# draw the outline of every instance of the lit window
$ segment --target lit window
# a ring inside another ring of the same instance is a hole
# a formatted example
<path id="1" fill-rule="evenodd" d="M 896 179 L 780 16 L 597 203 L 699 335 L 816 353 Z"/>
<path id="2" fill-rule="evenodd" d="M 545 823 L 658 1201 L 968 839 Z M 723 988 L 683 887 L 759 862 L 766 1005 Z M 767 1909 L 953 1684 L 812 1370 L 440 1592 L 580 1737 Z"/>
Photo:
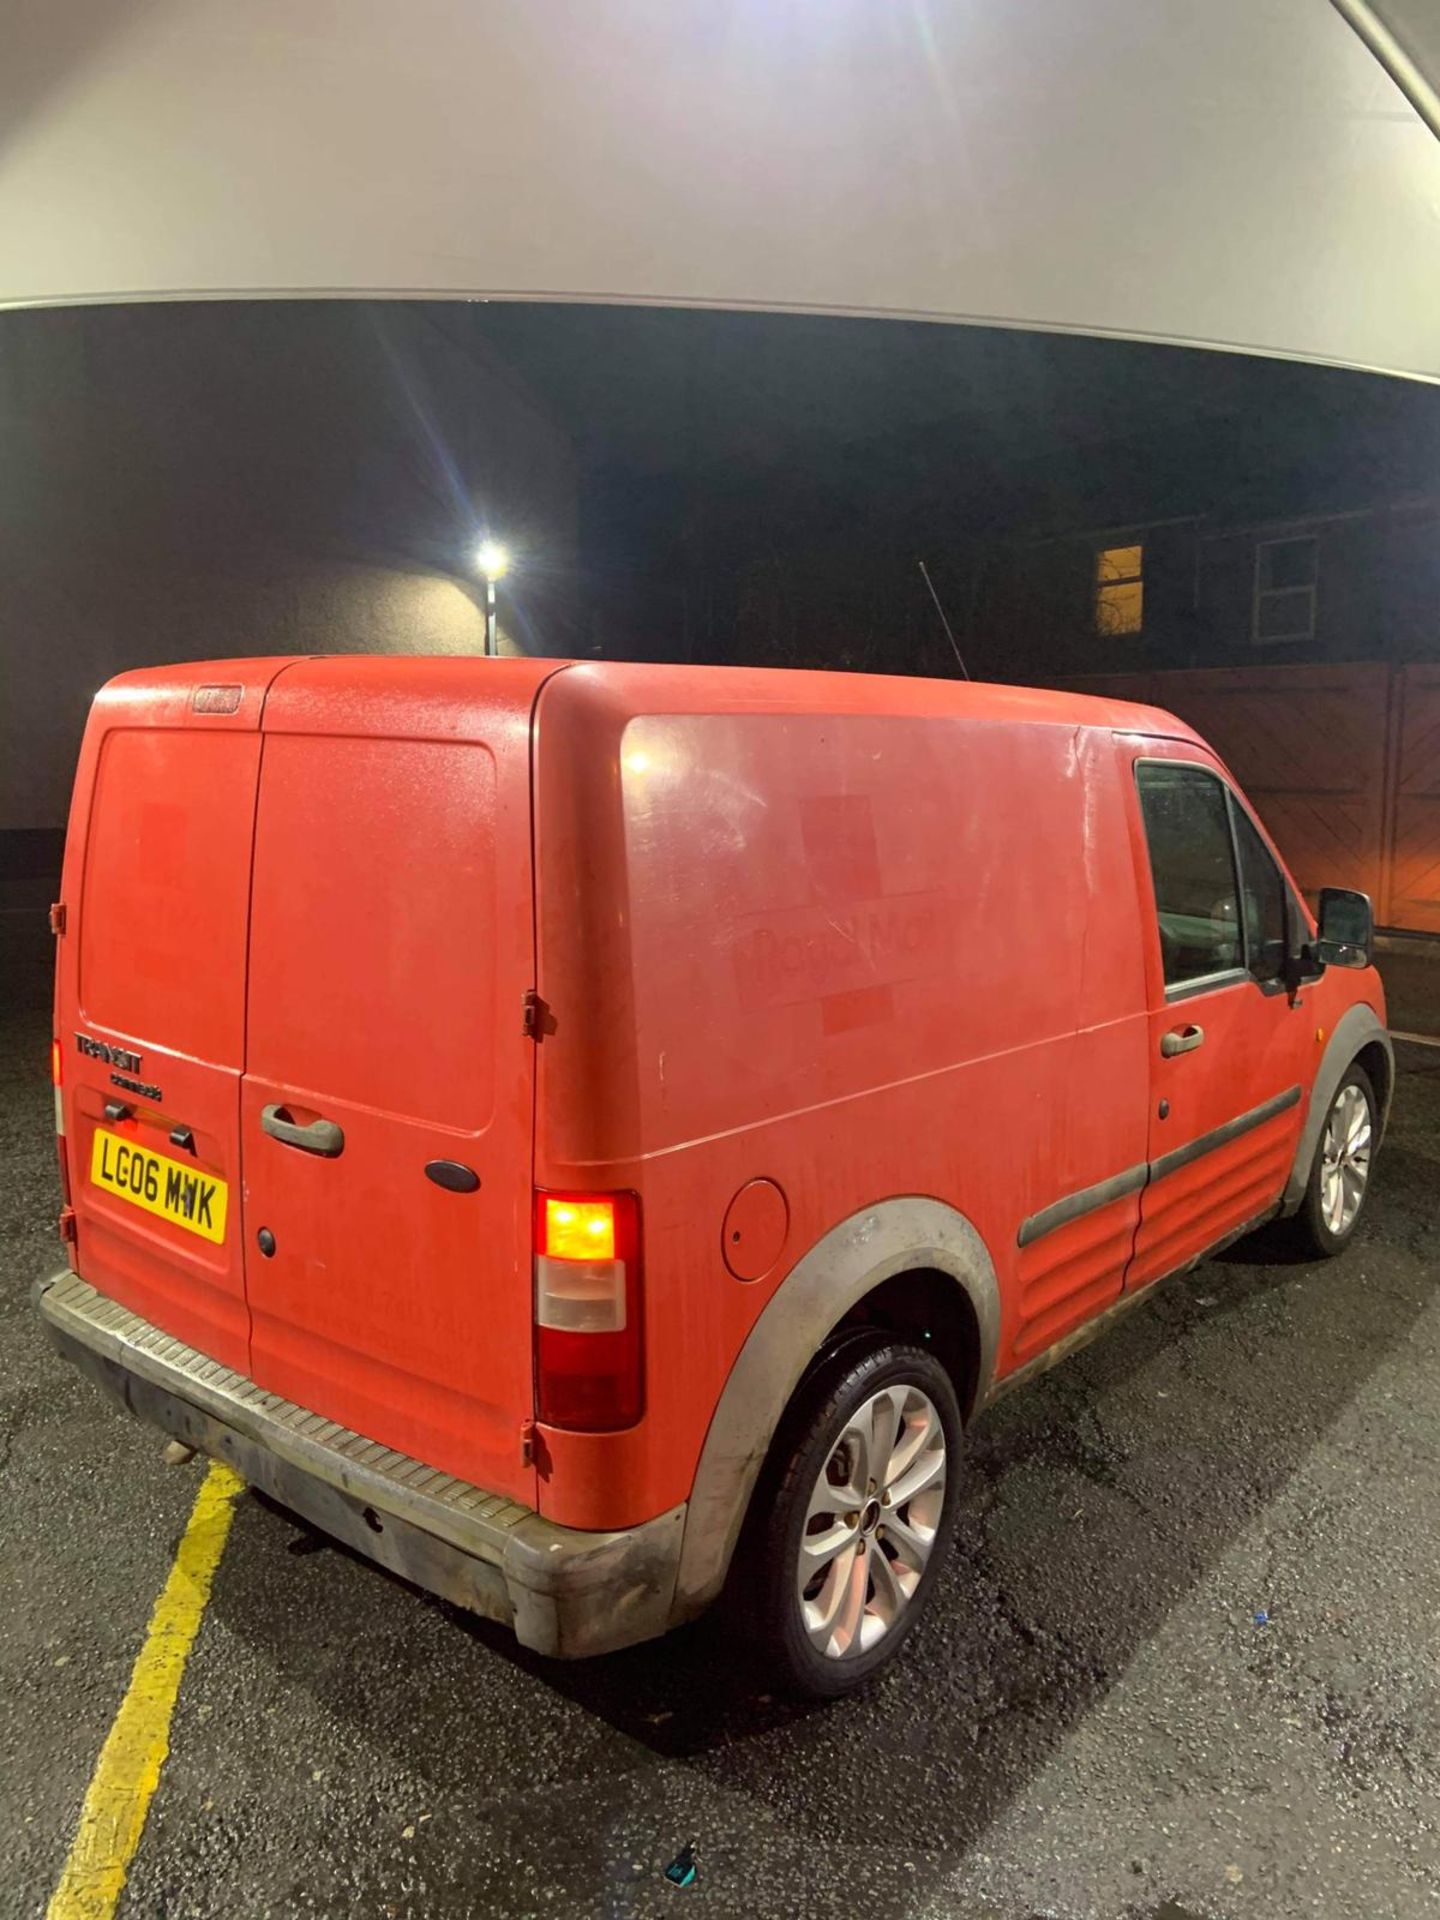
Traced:
<path id="1" fill-rule="evenodd" d="M 1317 540 L 1308 536 L 1259 542 L 1256 551 L 1254 609 L 1252 635 L 1256 644 L 1307 641 L 1314 638 L 1318 563 Z"/>
<path id="2" fill-rule="evenodd" d="M 1100 550 L 1096 555 L 1094 590 L 1094 627 L 1097 634 L 1109 636 L 1139 634 L 1143 627 L 1143 546 L 1139 543 Z"/>

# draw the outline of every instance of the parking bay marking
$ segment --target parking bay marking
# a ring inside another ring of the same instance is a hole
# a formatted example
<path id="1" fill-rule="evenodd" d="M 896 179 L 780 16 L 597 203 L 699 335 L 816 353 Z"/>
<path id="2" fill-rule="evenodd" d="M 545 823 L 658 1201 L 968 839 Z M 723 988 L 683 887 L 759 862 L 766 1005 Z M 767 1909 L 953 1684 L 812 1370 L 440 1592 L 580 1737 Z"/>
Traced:
<path id="1" fill-rule="evenodd" d="M 127 1690 L 98 1759 L 82 1808 L 71 1850 L 47 1910 L 46 1920 L 110 1920 L 121 1894 L 168 1751 L 170 1723 L 189 1653 L 196 1637 L 233 1518 L 232 1501 L 245 1485 L 227 1466 L 212 1463 L 199 1490 L 166 1583 L 156 1603 Z"/>

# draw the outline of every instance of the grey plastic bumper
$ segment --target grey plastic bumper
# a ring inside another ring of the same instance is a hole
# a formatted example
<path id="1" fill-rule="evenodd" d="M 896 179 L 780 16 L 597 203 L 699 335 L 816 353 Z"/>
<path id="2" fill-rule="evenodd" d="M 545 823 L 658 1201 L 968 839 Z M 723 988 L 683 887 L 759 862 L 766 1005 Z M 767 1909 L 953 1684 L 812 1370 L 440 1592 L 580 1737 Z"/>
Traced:
<path id="1" fill-rule="evenodd" d="M 233 1467 L 247 1482 L 362 1554 L 430 1591 L 513 1628 L 520 1642 L 546 1655 L 580 1658 L 659 1636 L 669 1626 L 686 1511 L 684 1505 L 630 1530 L 598 1533 L 560 1527 L 521 1505 L 432 1469 L 289 1402 L 169 1336 L 66 1271 L 36 1286 L 35 1302 L 54 1347 L 141 1418 Z"/>

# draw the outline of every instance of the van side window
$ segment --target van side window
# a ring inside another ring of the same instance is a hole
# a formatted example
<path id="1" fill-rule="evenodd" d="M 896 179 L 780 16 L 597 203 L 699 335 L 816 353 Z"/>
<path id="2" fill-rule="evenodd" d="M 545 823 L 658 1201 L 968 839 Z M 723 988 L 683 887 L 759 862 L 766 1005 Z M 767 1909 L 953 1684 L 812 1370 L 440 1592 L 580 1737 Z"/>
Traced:
<path id="1" fill-rule="evenodd" d="M 1238 803 L 1232 803 L 1241 881 L 1242 909 L 1248 969 L 1258 982 L 1269 983 L 1283 977 L 1287 945 L 1285 880 L 1247 813 Z"/>
<path id="2" fill-rule="evenodd" d="M 1142 761 L 1136 771 L 1154 886 L 1166 986 L 1175 987 L 1242 966 L 1242 933 L 1226 791 L 1219 779 L 1198 767 Z"/>

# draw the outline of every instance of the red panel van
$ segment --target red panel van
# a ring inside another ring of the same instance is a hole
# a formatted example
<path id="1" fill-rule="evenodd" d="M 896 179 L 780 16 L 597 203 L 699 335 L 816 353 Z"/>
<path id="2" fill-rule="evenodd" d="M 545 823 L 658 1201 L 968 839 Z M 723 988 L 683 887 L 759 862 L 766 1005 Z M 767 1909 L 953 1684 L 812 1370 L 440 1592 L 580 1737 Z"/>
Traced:
<path id="1" fill-rule="evenodd" d="M 698 1613 L 728 1584 L 792 1683 L 821 1695 L 846 1691 L 895 1653 L 923 1607 L 951 1529 L 963 1430 L 998 1394 L 1050 1364 L 1160 1281 L 1277 1214 L 1319 1255 L 1338 1252 L 1357 1228 L 1394 1076 L 1365 896 L 1328 891 L 1314 921 L 1242 793 L 1206 744 L 1166 713 L 1063 693 L 896 678 L 644 665 L 356 657 L 225 662 L 123 675 L 97 698 L 80 759 L 57 920 L 56 1064 L 69 1268 L 39 1288 L 38 1307 L 58 1347 L 140 1414 L 373 1558 L 563 1656 L 638 1642 Z"/>

